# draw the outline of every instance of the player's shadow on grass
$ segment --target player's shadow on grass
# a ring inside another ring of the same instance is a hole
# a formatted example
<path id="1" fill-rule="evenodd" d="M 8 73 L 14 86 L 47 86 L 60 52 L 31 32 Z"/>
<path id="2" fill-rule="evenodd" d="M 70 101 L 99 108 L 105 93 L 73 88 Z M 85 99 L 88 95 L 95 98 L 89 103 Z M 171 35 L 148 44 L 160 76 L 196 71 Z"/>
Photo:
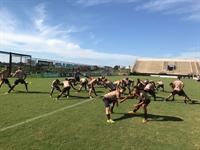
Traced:
<path id="1" fill-rule="evenodd" d="M 193 102 L 193 103 L 189 101 L 187 101 L 187 105 L 191 105 L 200 104 L 200 101 L 196 100 L 192 100 Z M 176 103 L 180 103 L 184 104 L 183 101 L 184 100 L 169 100 L 165 103 L 172 103 L 170 102 Z"/>
<path id="2" fill-rule="evenodd" d="M 156 101 L 164 101 L 165 98 L 160 96 L 156 96 Z M 154 101 L 153 97 L 151 97 L 152 101 Z"/>
<path id="3" fill-rule="evenodd" d="M 200 104 L 200 101 L 196 100 L 195 101 L 194 99 L 192 104 Z"/>
<path id="4" fill-rule="evenodd" d="M 178 117 L 171 116 L 157 115 L 151 114 L 146 115 L 148 116 L 148 121 L 184 121 L 184 120 Z M 144 116 L 144 114 L 130 114 L 126 113 L 121 117 L 113 120 L 116 121 L 132 118 L 135 117 L 139 117 L 143 118 Z M 119 114 L 118 112 L 117 114 Z"/>
<path id="5" fill-rule="evenodd" d="M 102 91 L 96 91 L 97 95 L 99 93 L 105 93 Z"/>
<path id="6" fill-rule="evenodd" d="M 76 99 L 74 100 L 81 99 L 89 99 L 89 96 L 82 96 L 76 95 L 78 96 L 72 95 L 70 95 L 68 99 L 66 95 L 61 96 L 64 97 L 59 99 L 60 100 L 69 100 Z"/>
<path id="7" fill-rule="evenodd" d="M 162 92 L 165 93 L 172 93 L 172 91 L 164 91 L 166 92 Z"/>
<path id="8" fill-rule="evenodd" d="M 21 93 L 34 94 L 44 94 L 48 93 L 49 95 L 49 92 L 35 91 L 27 91 L 29 92 L 23 91 L 17 91 L 15 92 Z"/>
<path id="9" fill-rule="evenodd" d="M 98 85 L 98 88 L 106 88 L 102 85 Z"/>

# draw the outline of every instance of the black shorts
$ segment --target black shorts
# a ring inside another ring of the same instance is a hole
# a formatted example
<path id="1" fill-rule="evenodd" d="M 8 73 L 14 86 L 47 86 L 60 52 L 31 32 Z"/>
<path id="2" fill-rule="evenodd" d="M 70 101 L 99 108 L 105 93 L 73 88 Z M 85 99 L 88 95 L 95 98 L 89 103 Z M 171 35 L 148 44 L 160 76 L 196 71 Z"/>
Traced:
<path id="1" fill-rule="evenodd" d="M 3 83 L 7 84 L 11 84 L 10 83 L 8 79 L 2 79 Z"/>
<path id="2" fill-rule="evenodd" d="M 58 86 L 52 86 L 52 89 L 56 89 L 56 90 L 60 91 L 60 87 Z"/>
<path id="3" fill-rule="evenodd" d="M 185 92 L 183 90 L 177 91 L 178 90 L 173 90 L 172 93 L 172 95 L 174 95 L 178 94 L 180 96 L 186 96 Z"/>
<path id="4" fill-rule="evenodd" d="M 75 77 L 75 81 L 81 82 L 80 81 L 80 77 Z"/>
<path id="5" fill-rule="evenodd" d="M 26 83 L 24 79 L 16 79 L 14 83 L 16 85 L 19 83 L 23 84 L 27 84 Z"/>
<path id="6" fill-rule="evenodd" d="M 116 100 L 111 100 L 104 97 L 102 99 L 104 103 L 105 107 L 110 107 L 110 104 L 114 102 Z"/>
<path id="7" fill-rule="evenodd" d="M 130 84 L 125 84 L 124 86 L 128 88 L 132 87 L 131 86 Z"/>
<path id="8" fill-rule="evenodd" d="M 87 84 L 86 83 L 88 82 L 82 82 L 81 84 L 82 86 L 86 86 Z"/>
<path id="9" fill-rule="evenodd" d="M 70 87 L 66 87 L 62 89 L 62 93 L 64 93 L 72 88 Z"/>
<path id="10" fill-rule="evenodd" d="M 164 84 L 160 84 L 156 87 L 159 88 L 164 88 Z"/>
<path id="11" fill-rule="evenodd" d="M 148 93 L 153 96 L 154 94 L 155 96 L 155 92 L 152 90 L 146 91 L 148 90 L 143 90 L 147 93 Z"/>
<path id="12" fill-rule="evenodd" d="M 146 106 L 152 101 L 150 100 L 145 100 L 144 102 L 146 105 Z M 142 102 L 142 101 L 141 99 L 138 103 L 138 104 Z"/>
<path id="13" fill-rule="evenodd" d="M 88 89 L 90 89 L 94 90 L 94 86 L 90 84 L 88 84 Z"/>

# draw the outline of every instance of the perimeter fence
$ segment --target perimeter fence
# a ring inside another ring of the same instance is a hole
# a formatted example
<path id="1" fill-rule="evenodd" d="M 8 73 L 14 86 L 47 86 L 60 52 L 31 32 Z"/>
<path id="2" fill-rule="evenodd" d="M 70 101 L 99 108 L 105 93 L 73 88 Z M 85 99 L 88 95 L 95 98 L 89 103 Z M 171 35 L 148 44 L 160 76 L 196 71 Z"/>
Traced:
<path id="1" fill-rule="evenodd" d="M 41 74 L 41 77 L 53 77 L 57 76 L 64 77 L 74 76 L 74 74 L 78 69 L 81 72 L 85 75 L 90 76 L 88 75 L 95 76 L 106 76 L 115 75 L 116 73 L 114 69 L 112 67 L 106 66 L 91 65 L 75 63 L 71 62 L 64 61 L 54 60 L 39 58 L 34 58 L 30 55 L 15 53 L 10 52 L 0 51 L 0 68 L 2 69 L 6 67 L 4 66 L 9 66 L 10 70 L 10 74 L 16 71 L 19 66 L 29 74 Z"/>

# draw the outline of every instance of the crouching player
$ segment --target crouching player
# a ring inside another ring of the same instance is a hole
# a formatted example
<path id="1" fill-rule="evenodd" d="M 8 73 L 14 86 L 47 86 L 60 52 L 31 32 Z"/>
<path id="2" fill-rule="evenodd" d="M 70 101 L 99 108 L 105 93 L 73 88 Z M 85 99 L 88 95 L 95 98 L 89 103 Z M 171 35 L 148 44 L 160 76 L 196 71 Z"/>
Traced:
<path id="1" fill-rule="evenodd" d="M 63 87 L 62 91 L 61 91 L 57 97 L 58 98 L 53 99 L 56 100 L 58 100 L 63 94 L 67 92 L 67 96 L 66 94 L 67 98 L 69 98 L 70 92 L 71 87 L 75 90 L 79 91 L 75 88 L 74 87 L 68 78 L 66 78 L 61 84 Z"/>
<path id="2" fill-rule="evenodd" d="M 126 97 L 123 99 L 121 99 L 121 94 L 123 94 L 125 92 L 126 88 L 124 87 L 120 88 L 122 89 L 118 89 L 114 91 L 108 93 L 104 95 L 102 99 L 104 103 L 106 110 L 105 108 L 105 112 L 107 117 L 107 122 L 110 123 L 114 123 L 116 122 L 112 120 L 110 114 L 110 104 L 116 102 L 116 101 L 120 102 L 125 100 L 127 97 Z"/>
<path id="3" fill-rule="evenodd" d="M 131 114 L 135 114 L 137 110 L 140 110 L 138 109 L 142 106 L 144 114 L 144 117 L 142 121 L 143 123 L 146 122 L 147 122 L 147 107 L 148 105 L 151 101 L 150 97 L 148 95 L 145 91 L 141 90 L 140 89 L 138 86 L 134 86 L 133 92 L 133 96 L 131 95 L 128 96 L 131 98 L 137 97 L 136 96 L 140 98 L 139 102 L 138 103 L 138 104 L 133 105 L 136 107 L 132 110 L 134 111 L 130 111 L 127 113 Z M 122 102 L 125 100 L 121 101 Z"/>
<path id="4" fill-rule="evenodd" d="M 57 91 L 61 92 L 61 90 L 59 86 L 60 86 L 60 82 L 59 79 L 56 79 L 55 81 L 54 79 L 51 85 L 50 96 L 51 99 L 54 89 L 59 90 Z"/>

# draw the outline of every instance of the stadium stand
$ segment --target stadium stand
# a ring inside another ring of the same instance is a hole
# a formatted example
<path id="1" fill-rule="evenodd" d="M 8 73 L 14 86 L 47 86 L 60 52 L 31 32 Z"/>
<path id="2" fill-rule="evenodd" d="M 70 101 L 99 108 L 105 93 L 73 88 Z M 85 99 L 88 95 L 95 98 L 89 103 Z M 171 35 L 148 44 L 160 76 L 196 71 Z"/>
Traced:
<path id="1" fill-rule="evenodd" d="M 190 75 L 195 76 L 199 74 L 200 74 L 200 62 L 196 60 L 180 59 L 160 59 L 142 58 L 137 58 L 134 63 L 132 68 L 131 69 L 131 73 L 140 74 L 159 74 L 178 75 Z"/>

